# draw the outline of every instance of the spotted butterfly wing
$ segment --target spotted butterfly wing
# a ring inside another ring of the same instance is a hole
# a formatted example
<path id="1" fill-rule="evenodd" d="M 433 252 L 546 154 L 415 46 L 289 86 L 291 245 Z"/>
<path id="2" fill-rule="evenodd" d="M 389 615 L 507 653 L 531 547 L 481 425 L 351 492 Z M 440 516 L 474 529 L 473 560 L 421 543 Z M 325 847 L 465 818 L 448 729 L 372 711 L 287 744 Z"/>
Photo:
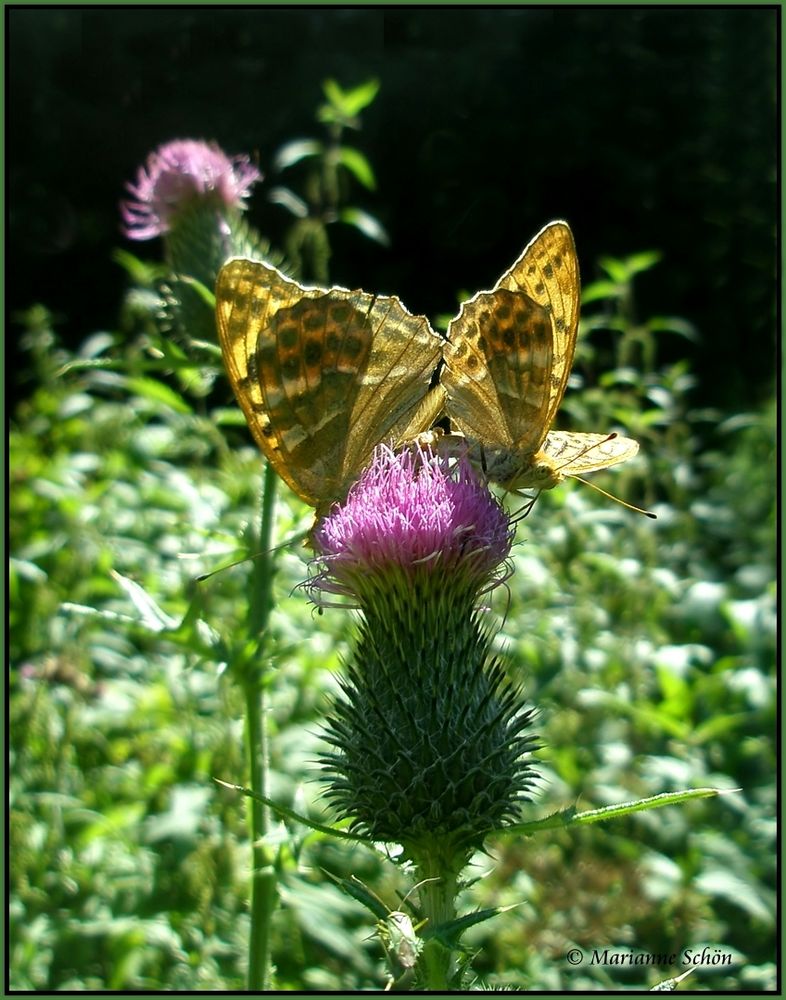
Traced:
<path id="1" fill-rule="evenodd" d="M 567 476 L 615 465 L 635 455 L 639 445 L 630 439 L 607 435 L 551 432 L 550 428 L 564 394 L 573 361 L 578 328 L 580 280 L 574 240 L 565 222 L 552 222 L 537 234 L 508 272 L 503 275 L 490 292 L 480 292 L 464 304 L 448 330 L 441 381 L 447 395 L 446 410 L 452 425 L 466 437 L 489 478 L 511 488 L 550 488 Z"/>
<path id="2" fill-rule="evenodd" d="M 425 429 L 434 417 L 427 400 L 430 382 L 441 355 L 441 340 L 424 318 L 411 315 L 396 298 L 337 288 L 324 289 L 304 287 L 263 262 L 239 258 L 226 262 L 219 274 L 216 289 L 216 309 L 220 343 L 230 383 L 256 441 L 278 473 L 301 499 L 321 510 L 344 495 L 370 459 L 375 446 L 386 440 L 398 443 Z"/>
<path id="3" fill-rule="evenodd" d="M 569 432 L 554 431 L 548 434 L 542 446 L 542 452 L 551 459 L 562 476 L 578 475 L 600 470 L 623 462 L 635 457 L 639 450 L 638 441 L 618 435 L 607 435 L 595 433 Z"/>

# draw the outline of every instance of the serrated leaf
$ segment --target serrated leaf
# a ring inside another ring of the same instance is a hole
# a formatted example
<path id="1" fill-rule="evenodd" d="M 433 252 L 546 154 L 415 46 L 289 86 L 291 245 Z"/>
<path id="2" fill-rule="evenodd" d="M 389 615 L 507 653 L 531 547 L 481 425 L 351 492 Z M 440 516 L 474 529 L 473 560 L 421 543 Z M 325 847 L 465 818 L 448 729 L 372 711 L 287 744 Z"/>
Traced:
<path id="1" fill-rule="evenodd" d="M 580 813 L 575 812 L 574 807 L 555 813 L 543 819 L 514 825 L 494 832 L 498 834 L 519 834 L 530 835 L 535 832 L 574 825 L 585 825 L 617 818 L 637 812 L 677 804 L 694 799 L 721 795 L 731 790 L 724 790 L 709 788 L 700 788 L 675 792 L 664 793 L 638 800 L 609 806 Z"/>
<path id="2" fill-rule="evenodd" d="M 517 824 L 513 827 L 509 827 L 502 831 L 495 831 L 498 833 L 514 833 L 528 835 L 542 830 L 562 828 L 567 827 L 576 813 L 575 805 L 558 811 L 540 819 L 521 824 Z"/>
<path id="3" fill-rule="evenodd" d="M 432 927 L 426 926 L 422 935 L 424 939 L 435 938 L 451 949 L 455 948 L 462 933 L 469 928 L 500 914 L 516 908 L 521 904 L 512 904 L 505 906 L 489 908 L 471 913 L 463 917 Z"/>
<path id="4" fill-rule="evenodd" d="M 722 790 L 710 788 L 700 788 L 675 792 L 662 793 L 642 799 L 592 810 L 576 814 L 571 821 L 571 825 L 584 825 L 624 816 L 636 812 L 677 804 L 699 798 L 712 797 L 724 794 L 726 790 Z"/>
<path id="5" fill-rule="evenodd" d="M 679 984 L 681 982 L 696 970 L 692 968 L 676 977 L 662 981 L 651 988 L 650 992 L 663 991 L 674 991 Z"/>

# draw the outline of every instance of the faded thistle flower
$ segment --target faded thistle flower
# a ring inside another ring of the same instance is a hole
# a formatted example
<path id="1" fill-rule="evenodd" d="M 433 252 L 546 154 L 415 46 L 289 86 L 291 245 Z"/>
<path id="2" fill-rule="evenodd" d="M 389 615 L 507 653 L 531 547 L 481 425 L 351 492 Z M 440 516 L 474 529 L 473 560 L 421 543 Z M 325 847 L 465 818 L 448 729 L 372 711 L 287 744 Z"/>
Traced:
<path id="1" fill-rule="evenodd" d="M 213 311 L 195 281 L 212 293 L 220 266 L 231 256 L 246 256 L 279 264 L 280 258 L 272 259 L 269 245 L 243 219 L 250 188 L 263 176 L 247 155 L 228 157 L 215 143 L 187 139 L 168 142 L 152 152 L 138 172 L 136 183 L 125 185 L 133 198 L 120 202 L 124 234 L 131 239 L 142 240 L 163 236 L 164 254 L 169 273 L 160 290 L 166 328 L 192 339 L 210 341 L 215 340 L 215 323 Z"/>
<path id="2" fill-rule="evenodd" d="M 126 187 L 134 199 L 120 202 L 125 234 L 131 239 L 144 240 L 169 233 L 179 213 L 197 203 L 215 208 L 244 210 L 246 198 L 252 185 L 261 178 L 260 172 L 245 155 L 230 158 L 214 143 L 188 139 L 171 141 L 162 145 L 148 156 L 145 166 L 139 168 L 136 184 L 128 183 Z"/>
<path id="3" fill-rule="evenodd" d="M 313 601 L 326 605 L 334 594 L 346 595 L 361 612 L 358 640 L 341 684 L 343 692 L 328 718 L 326 737 L 332 749 L 323 758 L 329 798 L 338 811 L 375 840 L 398 843 L 425 873 L 458 872 L 489 832 L 515 820 L 534 778 L 528 757 L 536 742 L 526 731 L 533 712 L 522 709 L 520 693 L 506 678 L 502 665 L 490 651 L 493 637 L 478 606 L 482 596 L 506 579 L 513 532 L 506 513 L 478 480 L 466 457 L 454 462 L 414 447 L 397 454 L 383 445 L 343 505 L 333 510 L 317 528 L 314 538 L 316 553 L 308 585 Z"/>

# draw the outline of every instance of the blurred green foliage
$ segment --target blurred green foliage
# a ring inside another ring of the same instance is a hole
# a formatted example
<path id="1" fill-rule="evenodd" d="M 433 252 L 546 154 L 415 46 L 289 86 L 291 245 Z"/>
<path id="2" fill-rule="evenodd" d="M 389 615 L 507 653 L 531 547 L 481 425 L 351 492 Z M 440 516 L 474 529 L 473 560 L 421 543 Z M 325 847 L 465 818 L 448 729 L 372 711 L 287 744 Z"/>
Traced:
<path id="1" fill-rule="evenodd" d="M 285 209 L 293 217 L 284 239 L 284 244 L 291 267 L 288 273 L 326 285 L 329 281 L 330 242 L 327 227 L 336 222 L 342 222 L 356 229 L 368 238 L 384 246 L 389 244 L 388 236 L 378 219 L 363 209 L 345 203 L 352 180 L 371 191 L 377 186 L 374 171 L 363 151 L 342 142 L 344 130 L 361 128 L 359 113 L 373 102 L 379 90 L 379 82 L 373 79 L 345 92 L 335 80 L 330 79 L 322 84 L 326 102 L 318 108 L 316 118 L 327 128 L 326 140 L 298 139 L 289 141 L 278 150 L 274 160 L 274 170 L 281 172 L 300 165 L 300 184 L 304 193 L 302 197 L 290 188 L 281 186 L 270 190 L 269 200 Z"/>
<path id="2" fill-rule="evenodd" d="M 648 988 L 675 971 L 566 964 L 570 947 L 665 952 L 706 945 L 735 955 L 734 968 L 701 968 L 689 980 L 692 990 L 756 990 L 774 986 L 775 880 L 775 558 L 775 403 L 746 414 L 694 408 L 694 376 L 685 362 L 660 363 L 661 340 L 694 335 L 685 319 L 636 320 L 634 277 L 656 264 L 655 254 L 603 261 L 605 280 L 589 287 L 576 365 L 560 419 L 575 430 L 623 430 L 642 441 L 639 460 L 593 480 L 659 515 L 653 523 L 574 483 L 544 494 L 520 526 L 509 592 L 495 600 L 499 647 L 539 711 L 541 789 L 532 817 L 577 803 L 584 809 L 700 784 L 735 790 L 722 797 L 629 817 L 617 823 L 500 843 L 478 857 L 460 910 L 517 903 L 516 908 L 466 933 L 479 985 L 554 990 Z M 19 318 L 38 388 L 15 412 L 10 439 L 11 987 L 23 990 L 214 990 L 243 988 L 247 934 L 248 845 L 243 801 L 210 779 L 244 782 L 241 698 L 222 670 L 244 633 L 246 567 L 222 567 L 244 556 L 243 529 L 255 516 L 262 460 L 248 442 L 239 412 L 209 395 L 218 362 L 206 347 L 193 357 L 160 337 L 143 307 L 124 313 L 125 329 L 93 333 L 73 355 L 59 344 L 50 314 L 40 305 Z M 361 879 L 395 912 L 408 879 L 379 855 L 277 822 L 282 903 L 274 918 L 275 978 L 280 989 L 364 989 L 384 986 L 381 950 L 366 912 L 323 873 Z M 304 813 L 322 814 L 316 768 L 321 720 L 351 634 L 351 615 L 336 609 L 317 616 L 296 587 L 306 574 L 304 551 L 297 540 L 280 551 L 271 634 L 272 796 Z M 310 524 L 311 512 L 287 494 L 277 508 L 277 538 L 294 538 Z"/>

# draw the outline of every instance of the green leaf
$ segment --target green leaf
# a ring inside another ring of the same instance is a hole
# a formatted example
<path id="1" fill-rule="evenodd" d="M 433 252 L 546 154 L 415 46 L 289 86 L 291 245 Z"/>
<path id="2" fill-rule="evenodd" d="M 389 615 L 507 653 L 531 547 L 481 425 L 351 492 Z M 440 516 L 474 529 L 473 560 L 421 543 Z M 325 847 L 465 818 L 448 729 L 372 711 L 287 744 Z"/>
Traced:
<path id="1" fill-rule="evenodd" d="M 599 259 L 599 266 L 604 270 L 617 285 L 622 285 L 627 281 L 628 275 L 628 271 L 623 260 L 608 256 L 604 256 Z"/>
<path id="2" fill-rule="evenodd" d="M 309 210 L 307 203 L 288 188 L 281 186 L 269 190 L 268 199 L 272 204 L 277 204 L 284 208 L 297 218 L 302 219 L 308 218 Z"/>
<path id="3" fill-rule="evenodd" d="M 353 117 L 373 102 L 381 86 L 377 79 L 371 79 L 351 90 L 344 91 L 338 83 L 332 78 L 324 81 L 322 85 L 324 94 L 332 107 L 340 113 L 342 117 L 349 118 Z"/>
<path id="4" fill-rule="evenodd" d="M 469 928 L 510 910 L 517 908 L 520 904 L 516 903 L 505 906 L 494 907 L 474 912 L 448 922 L 431 927 L 425 926 L 422 935 L 423 939 L 435 938 L 451 950 L 456 947 L 462 933 Z"/>
<path id="5" fill-rule="evenodd" d="M 134 581 L 113 570 L 111 575 L 126 593 L 140 614 L 143 625 L 154 632 L 159 632 L 176 629 L 179 623 L 160 608 L 150 595 L 138 584 Z"/>
<path id="6" fill-rule="evenodd" d="M 651 317 L 645 325 L 647 329 L 653 332 L 662 333 L 674 333 L 682 337 L 691 342 L 697 343 L 700 339 L 696 327 L 688 321 L 680 317 Z"/>
<path id="7" fill-rule="evenodd" d="M 372 167 L 366 157 L 358 150 L 352 147 L 340 146 L 337 151 L 339 161 L 362 185 L 371 190 L 375 190 L 376 182 Z"/>
<path id="8" fill-rule="evenodd" d="M 644 251 L 623 259 L 606 256 L 600 258 L 599 264 L 607 272 L 614 282 L 623 285 L 629 283 L 633 276 L 651 268 L 662 258 L 662 254 L 657 251 Z"/>
<path id="9" fill-rule="evenodd" d="M 380 88 L 380 84 L 379 80 L 373 78 L 351 90 L 343 92 L 343 104 L 342 109 L 347 116 L 352 116 L 356 115 L 374 101 Z"/>
<path id="10" fill-rule="evenodd" d="M 643 251 L 627 258 L 626 262 L 630 276 L 649 270 L 662 259 L 662 253 L 658 251 Z"/>
<path id="11" fill-rule="evenodd" d="M 386 231 L 376 218 L 363 210 L 353 207 L 348 207 L 341 210 L 338 218 L 343 222 L 354 227 L 365 236 L 383 246 L 390 246 L 390 240 Z"/>
<path id="12" fill-rule="evenodd" d="M 163 404 L 177 413 L 185 415 L 190 415 L 194 412 L 181 395 L 164 383 L 154 379 L 142 376 L 129 378 L 127 384 L 129 391 L 154 402 Z"/>
<path id="13" fill-rule="evenodd" d="M 617 818 L 637 812 L 677 804 L 694 799 L 721 795 L 731 791 L 709 788 L 699 788 L 685 791 L 663 793 L 635 801 L 613 805 L 580 813 L 575 812 L 575 807 L 560 811 L 542 819 L 515 825 L 494 832 L 498 834 L 522 834 L 527 835 L 547 829 L 566 828 L 573 825 L 585 825 Z"/>
<path id="14" fill-rule="evenodd" d="M 119 804 L 103 810 L 91 824 L 85 826 L 79 833 L 78 840 L 81 846 L 85 847 L 98 840 L 115 836 L 122 832 L 128 832 L 134 829 L 144 817 L 147 805 L 143 802 L 131 802 Z"/>
<path id="15" fill-rule="evenodd" d="M 750 712 L 739 712 L 738 713 L 716 716 L 698 725 L 691 734 L 691 743 L 695 746 L 700 746 L 725 734 L 750 724 Z"/>
<path id="16" fill-rule="evenodd" d="M 389 910 L 380 899 L 355 876 L 351 875 L 349 879 L 337 876 L 325 869 L 321 870 L 327 876 L 348 895 L 366 907 L 377 920 L 386 920 L 389 915 Z"/>
<path id="17" fill-rule="evenodd" d="M 329 78 L 323 81 L 322 86 L 323 92 L 328 100 L 336 109 L 341 109 L 344 98 L 344 92 L 336 80 Z"/>
<path id="18" fill-rule="evenodd" d="M 277 171 L 281 171 L 307 158 L 319 156 L 324 152 L 324 145 L 317 140 L 305 139 L 291 141 L 283 145 L 276 153 L 273 160 L 273 168 Z"/>
<path id="19" fill-rule="evenodd" d="M 127 272 L 133 284 L 147 288 L 153 287 L 157 281 L 165 275 L 165 267 L 158 263 L 143 261 L 130 252 L 118 248 L 111 252 L 111 259 Z"/>
<path id="20" fill-rule="evenodd" d="M 317 832 L 358 843 L 364 843 L 371 846 L 374 842 L 362 835 L 349 833 L 340 829 L 317 823 L 274 801 L 241 785 L 226 782 L 218 778 L 214 778 L 215 783 L 232 790 L 237 791 L 262 803 L 281 815 L 309 828 Z"/>
<path id="21" fill-rule="evenodd" d="M 694 884 L 703 893 L 723 899 L 743 911 L 751 918 L 768 925 L 772 922 L 773 914 L 761 897 L 756 887 L 739 875 L 725 868 L 718 867 L 701 872 L 694 877 Z"/>
<path id="22" fill-rule="evenodd" d="M 43 570 L 35 563 L 24 559 L 19 559 L 12 556 L 9 561 L 9 569 L 11 573 L 16 573 L 23 579 L 38 583 L 44 583 L 48 578 L 47 573 Z"/>
<path id="23" fill-rule="evenodd" d="M 619 298 L 622 294 L 623 290 L 619 283 L 612 281 L 596 281 L 587 285 L 582 289 L 581 296 L 582 304 L 587 304 L 594 301 Z"/>
<path id="24" fill-rule="evenodd" d="M 215 293 L 203 283 L 191 275 L 177 273 L 173 276 L 181 283 L 194 289 L 198 295 L 211 310 L 215 309 Z"/>
<path id="25" fill-rule="evenodd" d="M 681 803 L 689 800 L 726 794 L 729 790 L 709 788 L 694 789 L 664 793 L 631 802 L 614 805 L 575 814 L 571 821 L 571 825 L 584 825 L 616 818 L 637 812 Z"/>
<path id="26" fill-rule="evenodd" d="M 503 830 L 493 831 L 497 834 L 523 834 L 527 836 L 542 830 L 564 828 L 570 825 L 576 813 L 575 805 L 562 810 L 558 811 L 540 819 L 504 828 Z"/>

